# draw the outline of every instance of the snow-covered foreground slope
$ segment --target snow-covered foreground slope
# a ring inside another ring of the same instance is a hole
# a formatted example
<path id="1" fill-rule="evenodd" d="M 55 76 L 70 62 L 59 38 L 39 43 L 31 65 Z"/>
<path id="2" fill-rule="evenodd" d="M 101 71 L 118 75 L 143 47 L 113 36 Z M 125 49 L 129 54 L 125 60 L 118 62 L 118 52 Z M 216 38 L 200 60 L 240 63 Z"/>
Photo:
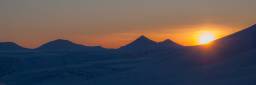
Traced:
<path id="1" fill-rule="evenodd" d="M 189 61 L 185 59 L 177 57 L 183 57 L 180 55 L 171 55 L 167 56 L 161 55 L 155 57 L 148 60 L 148 62 L 137 64 L 138 66 L 133 69 L 127 70 L 109 75 L 99 77 L 87 80 L 85 80 L 83 76 L 76 76 L 65 78 L 52 79 L 48 79 L 42 82 L 38 83 L 34 83 L 34 85 L 256 85 L 256 66 L 254 55 L 256 54 L 256 50 L 250 51 L 243 53 L 238 54 L 234 56 L 227 56 L 229 57 L 233 57 L 228 60 L 222 60 L 218 62 L 212 63 L 201 63 L 201 64 Z"/>
<path id="2" fill-rule="evenodd" d="M 256 34 L 256 24 L 247 29 L 215 41 L 212 44 L 200 46 L 185 47 L 178 45 L 170 40 L 159 43 L 142 36 L 129 44 L 118 49 L 107 49 L 99 47 L 86 47 L 64 40 L 56 40 L 59 42 L 52 42 L 43 46 L 45 50 L 31 49 L 24 49 L 14 43 L 12 44 L 0 43 L 0 66 L 0 84 L 7 85 L 256 85 L 256 44 L 255 46 L 256 40 L 255 38 Z"/>
<path id="3" fill-rule="evenodd" d="M 156 56 L 153 55 L 137 54 L 130 54 L 108 53 L 101 54 L 97 53 L 86 53 L 82 52 L 60 53 L 31 52 L 19 53 L 13 52 L 9 53 L 5 52 L 1 54 L 1 68 L 0 66 L 1 73 L 0 82 L 6 83 L 8 85 L 31 85 L 40 84 L 52 80 L 57 82 L 58 80 L 62 81 L 67 79 L 70 80 L 80 80 L 81 82 L 100 77 L 114 74 L 131 70 L 137 67 L 142 63 L 147 62 Z"/>
<path id="4" fill-rule="evenodd" d="M 0 81 L 6 85 L 252 85 L 256 84 L 256 65 L 255 60 L 256 50 L 252 50 L 240 53 L 234 53 L 234 55 L 204 56 L 205 57 L 226 57 L 212 61 L 204 63 L 199 60 L 193 60 L 194 56 L 198 56 L 202 57 L 201 55 L 193 54 L 189 54 L 185 50 L 173 51 L 166 51 L 153 52 L 149 53 L 130 54 L 108 53 L 98 54 L 93 53 L 73 52 L 67 53 L 23 52 L 14 52 L 9 53 L 7 52 L 1 53 L 0 61 L 1 67 L 0 66 L 1 74 Z M 211 58 L 205 58 L 208 59 L 213 59 Z"/>

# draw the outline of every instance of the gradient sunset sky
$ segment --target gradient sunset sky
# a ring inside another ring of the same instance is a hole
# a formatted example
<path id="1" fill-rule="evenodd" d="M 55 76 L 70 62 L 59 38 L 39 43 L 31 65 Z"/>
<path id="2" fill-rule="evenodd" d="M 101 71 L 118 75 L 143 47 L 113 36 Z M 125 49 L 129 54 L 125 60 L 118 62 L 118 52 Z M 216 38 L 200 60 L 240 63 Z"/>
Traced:
<path id="1" fill-rule="evenodd" d="M 61 38 L 70 40 L 85 45 L 101 45 L 110 48 L 116 48 L 128 43 L 141 35 L 145 35 L 156 41 L 161 41 L 168 38 L 175 41 L 180 44 L 185 45 L 197 45 L 196 41 L 198 36 L 198 32 L 203 31 L 210 31 L 216 34 L 217 38 L 219 38 L 232 33 L 243 29 L 253 24 L 256 24 L 256 0 L 0 0 L 0 42 L 16 42 L 21 45 L 26 47 L 33 48 L 49 41 Z"/>

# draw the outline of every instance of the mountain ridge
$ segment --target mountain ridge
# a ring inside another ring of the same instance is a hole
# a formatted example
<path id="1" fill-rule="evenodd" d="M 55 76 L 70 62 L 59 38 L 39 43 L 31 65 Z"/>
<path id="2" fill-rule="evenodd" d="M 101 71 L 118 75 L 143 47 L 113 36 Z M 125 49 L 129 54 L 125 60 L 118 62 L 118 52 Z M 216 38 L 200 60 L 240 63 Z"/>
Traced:
<path id="1" fill-rule="evenodd" d="M 247 27 L 247 28 L 237 32 L 224 37 L 216 40 L 212 42 L 212 46 L 210 46 L 214 49 L 218 49 L 217 50 L 213 50 L 216 51 L 220 53 L 228 52 L 230 53 L 244 51 L 249 50 L 256 49 L 256 44 L 255 46 L 256 41 L 256 37 L 255 39 L 256 33 L 256 24 L 253 25 L 249 27 Z"/>
<path id="2" fill-rule="evenodd" d="M 28 50 L 28 49 L 21 46 L 13 42 L 0 42 L 0 51 L 6 51 L 7 49 L 7 51 L 11 50 L 18 51 L 24 50 Z"/>
<path id="3" fill-rule="evenodd" d="M 133 48 L 137 49 L 140 49 L 144 47 L 147 47 L 157 45 L 157 42 L 154 41 L 150 39 L 143 35 L 139 37 L 130 43 L 126 45 L 119 48 L 120 49 L 124 50 L 129 49 L 135 49 Z"/>
<path id="4" fill-rule="evenodd" d="M 253 25 L 247 28 L 237 32 L 221 38 L 216 40 L 211 43 L 215 44 L 214 43 L 216 44 L 212 46 L 212 48 L 217 49 L 222 49 L 223 47 L 223 51 L 227 46 L 231 47 L 237 45 L 242 45 L 242 48 L 232 48 L 235 49 L 239 50 L 248 49 L 252 49 L 256 48 L 254 45 L 255 42 L 256 44 L 256 38 L 253 37 L 256 36 L 256 24 Z M 184 46 L 180 45 L 169 39 L 159 42 L 154 41 L 143 35 L 140 36 L 132 42 L 128 44 L 116 49 L 117 50 L 139 49 L 149 49 L 156 48 L 161 45 L 163 46 L 178 47 L 182 47 Z M 90 48 L 97 49 L 107 49 L 100 46 L 88 46 L 74 43 L 74 42 L 68 40 L 62 39 L 55 39 L 57 40 L 50 41 L 38 47 L 33 49 L 34 50 L 45 50 L 49 49 L 62 50 L 66 49 L 75 50 L 87 48 L 90 49 Z M 11 49 L 12 47 L 14 48 L 24 49 L 28 49 L 13 42 L 0 42 L 0 45 L 2 45 L 1 49 L 3 50 L 3 48 L 10 50 L 14 50 L 16 49 Z M 200 48 L 201 47 L 206 45 L 199 45 Z M 191 46 L 194 47 L 198 47 L 198 46 Z M 5 46 L 5 47 L 2 46 L 6 45 Z"/>
<path id="5" fill-rule="evenodd" d="M 88 46 L 77 44 L 71 41 L 63 39 L 57 39 L 52 41 L 51 41 L 44 44 L 43 44 L 34 50 L 45 51 L 78 51 L 93 50 L 101 50 L 105 49 L 99 46 Z"/>

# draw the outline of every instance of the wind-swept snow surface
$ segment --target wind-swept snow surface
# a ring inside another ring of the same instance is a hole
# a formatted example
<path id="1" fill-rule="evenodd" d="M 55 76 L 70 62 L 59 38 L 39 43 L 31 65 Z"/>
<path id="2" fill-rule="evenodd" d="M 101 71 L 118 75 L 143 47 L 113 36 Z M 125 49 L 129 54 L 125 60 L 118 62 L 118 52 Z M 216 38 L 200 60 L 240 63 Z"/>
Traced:
<path id="1" fill-rule="evenodd" d="M 170 40 L 166 40 L 162 42 L 155 42 L 144 36 L 142 36 L 129 44 L 118 49 L 107 49 L 99 47 L 91 47 L 79 45 L 67 40 L 56 40 L 45 44 L 36 49 L 26 49 L 14 43 L 0 43 L 0 84 L 7 85 L 256 85 L 256 56 L 256 51 L 256 25 L 249 27 L 249 28 L 228 36 L 215 41 L 209 46 L 204 46 L 183 47 Z"/>

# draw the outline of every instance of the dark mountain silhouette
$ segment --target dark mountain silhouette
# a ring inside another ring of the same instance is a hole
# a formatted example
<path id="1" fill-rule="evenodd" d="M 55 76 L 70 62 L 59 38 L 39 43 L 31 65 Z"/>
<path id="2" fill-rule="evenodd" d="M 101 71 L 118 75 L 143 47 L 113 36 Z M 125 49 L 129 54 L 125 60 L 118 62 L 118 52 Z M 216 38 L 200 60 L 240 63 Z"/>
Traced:
<path id="1" fill-rule="evenodd" d="M 169 39 L 167 39 L 161 42 L 156 42 L 150 39 L 143 35 L 141 36 L 134 41 L 129 44 L 126 45 L 120 48 L 119 49 L 119 50 L 127 52 L 143 52 L 156 51 L 169 50 L 167 51 L 172 50 L 176 50 L 176 48 L 180 48 L 183 46 L 176 44 L 178 43 L 176 43 Z"/>
<path id="2" fill-rule="evenodd" d="M 256 49 L 256 25 L 252 25 L 254 26 L 248 27 L 248 28 L 243 30 L 230 35 L 223 38 L 217 40 L 211 43 L 212 45 L 211 47 L 213 50 L 214 51 L 221 54 L 224 54 L 237 53 L 246 51 Z"/>
<path id="3" fill-rule="evenodd" d="M 51 41 L 45 44 L 44 44 L 34 50 L 45 51 L 98 51 L 103 50 L 105 49 L 99 46 L 86 46 L 74 43 L 68 40 L 60 39 L 56 39 L 58 40 Z"/>
<path id="4" fill-rule="evenodd" d="M 163 48 L 179 48 L 184 47 L 180 45 L 169 39 L 167 39 L 163 41 L 158 43 L 159 46 Z"/>
<path id="5" fill-rule="evenodd" d="M 41 50 L 38 52 L 24 52 L 10 53 L 15 48 L 23 48 L 14 43 L 1 43 L 0 48 L 4 48 L 8 52 L 0 52 L 0 83 L 3 83 L 7 85 L 36 85 L 34 84 L 43 85 L 104 85 L 102 84 L 111 85 L 255 85 L 256 75 L 255 77 L 256 67 L 255 59 L 256 51 L 256 39 L 254 38 L 256 35 L 256 25 L 253 26 L 215 41 L 207 45 L 187 47 L 182 46 L 168 39 L 161 42 L 156 42 L 144 36 L 140 36 L 139 38 L 127 45 L 110 52 L 101 51 L 93 52 L 87 50 L 96 49 L 104 49 L 100 47 L 94 47 L 79 45 L 67 40 L 58 39 L 45 44 L 34 50 Z M 82 52 L 68 52 L 70 51 L 84 51 Z M 52 51 L 62 51 L 60 52 L 52 53 Z M 182 48 L 182 50 L 176 50 L 176 48 Z M 215 51 L 217 55 L 210 53 Z M 220 58 L 213 59 L 216 57 L 224 57 Z M 65 55 L 61 54 L 65 52 Z"/>
<path id="6" fill-rule="evenodd" d="M 119 49 L 119 50 L 126 51 L 142 51 L 149 50 L 153 48 L 157 47 L 157 42 L 156 42 L 152 40 L 151 40 L 143 35 L 141 36 L 134 41 L 129 44 L 126 45 L 120 48 Z"/>
<path id="7" fill-rule="evenodd" d="M 0 51 L 16 51 L 29 50 L 27 49 L 22 47 L 15 43 L 11 42 L 0 42 Z"/>

